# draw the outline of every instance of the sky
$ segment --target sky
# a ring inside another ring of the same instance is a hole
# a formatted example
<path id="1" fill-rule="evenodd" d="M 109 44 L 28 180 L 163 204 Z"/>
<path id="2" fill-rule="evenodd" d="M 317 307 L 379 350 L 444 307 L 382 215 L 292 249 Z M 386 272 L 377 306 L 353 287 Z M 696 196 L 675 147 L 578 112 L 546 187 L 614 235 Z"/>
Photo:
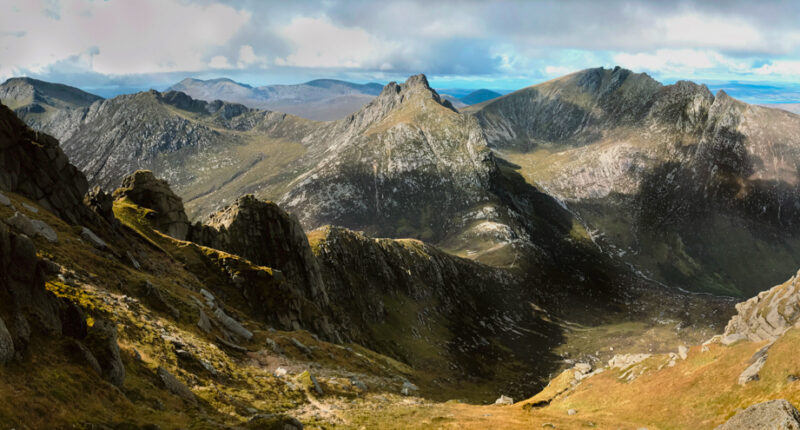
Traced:
<path id="1" fill-rule="evenodd" d="M 435 88 L 517 89 L 585 68 L 619 66 L 646 73 L 667 84 L 685 78 L 754 95 L 751 101 L 800 102 L 800 1 L 600 1 L 578 0 L 544 1 L 347 1 L 325 0 L 266 1 L 246 0 L 0 0 L 0 81 L 17 75 L 73 85 L 105 96 L 149 88 L 162 89 L 186 77 L 205 78 L 227 77 L 253 85 L 298 83 L 317 78 L 336 78 L 359 82 L 403 81 L 410 74 L 425 73 Z"/>

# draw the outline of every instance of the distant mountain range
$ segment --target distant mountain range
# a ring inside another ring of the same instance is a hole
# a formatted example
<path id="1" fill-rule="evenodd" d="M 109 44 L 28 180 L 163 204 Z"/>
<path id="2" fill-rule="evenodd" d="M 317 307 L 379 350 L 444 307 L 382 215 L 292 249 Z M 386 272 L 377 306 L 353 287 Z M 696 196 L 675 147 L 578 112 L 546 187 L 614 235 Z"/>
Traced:
<path id="1" fill-rule="evenodd" d="M 793 113 L 800 114 L 800 103 L 778 103 L 770 104 L 766 103 L 762 105 L 764 106 L 779 109 L 785 110 Z"/>
<path id="2" fill-rule="evenodd" d="M 196 99 L 209 101 L 220 100 L 242 104 L 250 107 L 288 113 L 310 119 L 324 121 L 342 118 L 356 111 L 380 93 L 382 85 L 373 83 L 365 84 L 356 84 L 338 80 L 322 79 L 294 85 L 273 85 L 254 87 L 225 78 L 206 80 L 188 78 L 166 89 L 169 91 L 181 91 Z"/>
<path id="3" fill-rule="evenodd" d="M 243 104 L 249 107 L 288 113 L 312 120 L 326 121 L 340 119 L 360 109 L 381 92 L 383 85 L 375 83 L 359 84 L 333 79 L 319 79 L 300 84 L 290 85 L 271 85 L 255 87 L 226 78 L 204 80 L 188 78 L 168 88 L 166 91 L 181 91 L 196 99 L 209 101 L 218 100 Z M 444 92 L 442 97 L 458 108 L 485 101 L 500 96 L 498 92 L 482 89 L 463 94 L 464 90 L 454 90 L 463 97 Z"/>

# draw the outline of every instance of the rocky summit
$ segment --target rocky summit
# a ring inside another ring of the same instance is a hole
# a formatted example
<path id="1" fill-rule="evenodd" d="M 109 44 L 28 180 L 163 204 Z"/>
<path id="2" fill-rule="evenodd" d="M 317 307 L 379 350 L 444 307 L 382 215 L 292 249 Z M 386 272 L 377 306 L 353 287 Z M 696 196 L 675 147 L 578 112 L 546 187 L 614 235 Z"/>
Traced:
<path id="1" fill-rule="evenodd" d="M 798 116 L 747 104 L 687 81 L 665 86 L 647 75 L 616 68 L 586 70 L 508 94 L 475 94 L 475 105 L 458 107 L 431 87 L 424 74 L 386 85 L 374 97 L 338 120 L 322 122 L 212 98 L 213 91 L 232 91 L 244 98 L 274 94 L 227 80 L 182 83 L 185 92 L 153 90 L 106 99 L 36 80 L 9 80 L 1 89 L 0 121 L 0 316 L 0 399 L 0 426 L 15 428 L 661 428 L 796 428 L 800 371 L 794 358 L 800 341 L 797 287 L 795 242 Z M 310 81 L 301 91 L 346 92 L 356 89 L 335 81 Z"/>

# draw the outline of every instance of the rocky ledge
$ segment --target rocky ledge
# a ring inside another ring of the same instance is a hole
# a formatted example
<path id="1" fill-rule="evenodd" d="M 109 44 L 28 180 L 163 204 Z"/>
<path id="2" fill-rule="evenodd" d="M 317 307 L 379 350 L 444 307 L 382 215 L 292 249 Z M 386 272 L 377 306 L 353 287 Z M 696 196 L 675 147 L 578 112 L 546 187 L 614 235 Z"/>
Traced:
<path id="1" fill-rule="evenodd" d="M 783 284 L 771 288 L 746 301 L 736 305 L 737 314 L 732 317 L 727 326 L 722 339 L 723 344 L 730 344 L 740 340 L 762 341 L 766 340 L 773 341 L 792 327 L 797 325 L 800 319 L 800 272 Z"/>

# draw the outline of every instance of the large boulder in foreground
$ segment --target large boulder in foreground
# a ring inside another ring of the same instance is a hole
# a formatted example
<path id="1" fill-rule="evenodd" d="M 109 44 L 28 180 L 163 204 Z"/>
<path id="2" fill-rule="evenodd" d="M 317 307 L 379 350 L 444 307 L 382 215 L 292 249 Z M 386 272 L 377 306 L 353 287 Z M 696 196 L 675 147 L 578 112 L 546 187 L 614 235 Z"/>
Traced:
<path id="1" fill-rule="evenodd" d="M 150 217 L 151 225 L 156 229 L 168 235 L 181 240 L 186 240 L 190 228 L 190 224 L 184 209 L 182 199 L 173 192 L 166 181 L 156 178 L 152 172 L 147 170 L 138 170 L 123 179 L 121 187 L 114 192 L 114 199 L 127 198 L 137 205 L 152 210 Z"/>
<path id="2" fill-rule="evenodd" d="M 762 430 L 766 429 L 775 430 L 800 430 L 800 412 L 790 403 L 783 399 L 779 399 L 765 402 L 753 405 L 738 413 L 724 424 L 717 427 L 716 430 Z"/>

